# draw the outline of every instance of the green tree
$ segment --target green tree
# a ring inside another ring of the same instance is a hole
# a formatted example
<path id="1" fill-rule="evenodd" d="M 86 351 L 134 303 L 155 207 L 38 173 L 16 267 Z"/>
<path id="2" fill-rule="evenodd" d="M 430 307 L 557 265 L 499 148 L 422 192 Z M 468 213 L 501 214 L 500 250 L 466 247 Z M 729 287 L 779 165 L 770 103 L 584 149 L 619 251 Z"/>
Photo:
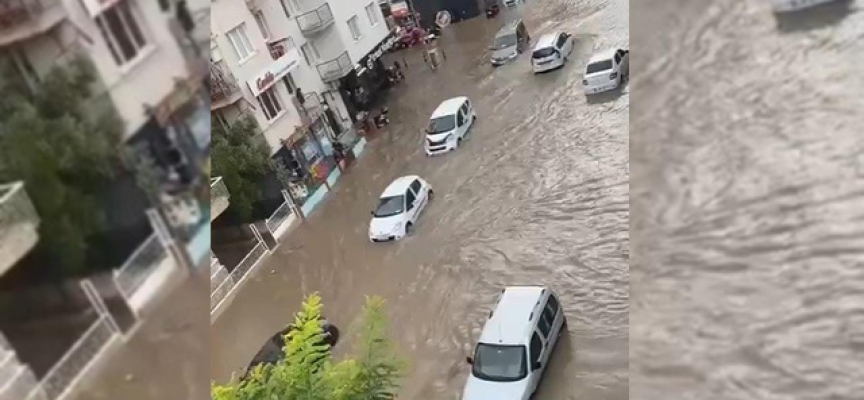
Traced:
<path id="1" fill-rule="evenodd" d="M 212 176 L 221 176 L 231 196 L 229 210 L 242 221 L 250 221 L 254 203 L 261 199 L 261 182 L 270 171 L 269 160 L 269 150 L 266 144 L 257 138 L 259 132 L 257 124 L 252 117 L 248 116 L 238 120 L 228 128 L 213 124 L 211 145 L 212 153 Z"/>
<path id="2" fill-rule="evenodd" d="M 112 107 L 94 107 L 92 88 L 95 81 L 92 65 L 82 57 L 65 66 L 52 69 L 33 90 L 23 84 L 23 79 L 5 79 L 0 85 L 0 151 L 0 183 L 22 179 L 41 219 L 40 238 L 36 253 L 40 264 L 51 266 L 50 271 L 58 278 L 84 271 L 88 237 L 103 229 L 104 218 L 97 200 L 104 188 L 123 167 L 120 148 L 124 125 Z M 6 78 L 17 76 L 5 68 L 2 73 Z"/>
<path id="3" fill-rule="evenodd" d="M 397 356 L 392 343 L 385 334 L 389 328 L 384 309 L 384 300 L 378 297 L 367 297 L 362 320 L 356 335 L 355 355 L 336 362 L 332 360 L 330 347 L 321 341 L 324 334 L 321 321 L 321 301 L 319 295 L 311 295 L 304 302 L 301 310 L 295 317 L 294 324 L 296 328 L 287 334 L 284 359 L 274 365 L 259 366 L 243 381 L 213 386 L 211 393 L 213 400 L 389 400 L 395 398 L 404 364 Z"/>

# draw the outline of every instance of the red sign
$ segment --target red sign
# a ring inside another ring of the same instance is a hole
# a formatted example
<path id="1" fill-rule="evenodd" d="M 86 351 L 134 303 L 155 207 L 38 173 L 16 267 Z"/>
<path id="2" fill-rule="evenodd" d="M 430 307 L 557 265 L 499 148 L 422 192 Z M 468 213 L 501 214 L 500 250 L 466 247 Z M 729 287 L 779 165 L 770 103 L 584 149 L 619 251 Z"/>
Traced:
<path id="1" fill-rule="evenodd" d="M 256 83 L 259 91 L 263 92 L 265 88 L 269 87 L 275 80 L 275 75 L 271 72 L 267 72 L 264 77 L 256 79 Z"/>

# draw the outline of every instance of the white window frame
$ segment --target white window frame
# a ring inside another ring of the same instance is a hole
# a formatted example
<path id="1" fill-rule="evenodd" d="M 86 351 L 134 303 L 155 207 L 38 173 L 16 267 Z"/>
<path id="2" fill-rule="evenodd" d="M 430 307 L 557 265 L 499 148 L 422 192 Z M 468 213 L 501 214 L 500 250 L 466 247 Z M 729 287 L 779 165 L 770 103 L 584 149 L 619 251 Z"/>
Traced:
<path id="1" fill-rule="evenodd" d="M 277 119 L 286 113 L 286 109 L 283 105 L 276 87 L 278 86 L 274 85 L 266 90 L 261 92 L 258 97 L 256 97 L 267 122 L 271 122 Z M 273 104 L 278 108 L 272 116 L 264 102 L 265 97 L 270 99 Z"/>
<path id="2" fill-rule="evenodd" d="M 128 67 L 137 63 L 137 60 L 141 59 L 153 45 L 149 41 L 148 35 L 141 21 L 143 20 L 133 2 L 127 1 L 121 1 L 103 10 L 100 14 L 95 17 L 95 23 L 101 33 L 116 64 L 122 68 Z M 118 33 L 113 31 L 107 21 L 107 15 L 110 13 L 115 13 L 123 28 L 122 33 L 134 48 L 134 54 L 127 58 L 119 44 L 117 37 Z M 132 26 L 137 30 L 138 36 L 133 33 Z"/>
<path id="3" fill-rule="evenodd" d="M 373 2 L 369 3 L 365 8 L 368 20 L 369 20 L 370 26 L 375 27 L 380 23 L 379 15 L 376 11 L 376 8 L 378 8 L 377 3 L 373 1 Z"/>
<path id="4" fill-rule="evenodd" d="M 362 33 L 359 24 L 357 14 L 348 19 L 346 23 L 348 26 L 349 30 L 352 35 L 354 42 L 359 41 L 362 37 Z"/>
<path id="5" fill-rule="evenodd" d="M 256 52 L 248 36 L 245 21 L 225 34 L 226 38 L 230 43 L 236 57 L 241 65 L 256 55 Z M 237 45 L 240 44 L 246 52 L 245 55 L 240 52 L 241 48 Z M 237 41 L 232 34 L 236 32 L 239 36 Z"/>
<path id="6" fill-rule="evenodd" d="M 312 65 L 316 64 L 319 59 L 320 59 L 320 55 L 313 43 L 308 41 L 301 46 L 300 50 L 304 57 L 307 62 L 307 64 Z"/>
<path id="7" fill-rule="evenodd" d="M 262 35 L 265 41 L 270 41 L 272 36 L 268 25 L 266 19 L 262 10 L 257 10 L 254 14 L 254 18 Z"/>

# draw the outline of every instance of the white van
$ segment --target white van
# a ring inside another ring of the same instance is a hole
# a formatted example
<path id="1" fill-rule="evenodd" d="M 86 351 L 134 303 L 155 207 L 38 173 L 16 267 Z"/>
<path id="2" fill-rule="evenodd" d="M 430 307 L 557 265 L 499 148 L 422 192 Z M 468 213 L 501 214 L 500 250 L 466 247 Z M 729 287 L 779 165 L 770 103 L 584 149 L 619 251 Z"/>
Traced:
<path id="1" fill-rule="evenodd" d="M 477 118 L 471 102 L 468 98 L 463 96 L 450 99 L 441 103 L 433 113 L 425 132 L 424 148 L 427 156 L 431 156 L 451 151 L 457 149 L 464 139 Z"/>
<path id="2" fill-rule="evenodd" d="M 473 368 L 463 391 L 462 400 L 528 400 L 536 390 L 539 382 L 547 366 L 554 348 L 565 329 L 566 321 L 557 296 L 548 287 L 536 286 L 517 286 L 504 289 L 494 310 L 485 324 L 473 356 L 466 359 Z"/>

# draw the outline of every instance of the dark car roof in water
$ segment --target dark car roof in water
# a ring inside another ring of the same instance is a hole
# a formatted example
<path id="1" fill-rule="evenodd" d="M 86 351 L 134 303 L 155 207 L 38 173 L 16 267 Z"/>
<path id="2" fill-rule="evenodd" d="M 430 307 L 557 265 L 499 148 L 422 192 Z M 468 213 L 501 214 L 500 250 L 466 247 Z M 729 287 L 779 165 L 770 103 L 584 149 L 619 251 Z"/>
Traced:
<path id="1" fill-rule="evenodd" d="M 245 372 L 244 377 L 257 366 L 263 364 L 274 364 L 280 361 L 284 355 L 283 349 L 285 345 L 284 337 L 294 327 L 290 325 L 276 333 L 267 340 L 249 364 Z M 325 343 L 329 344 L 331 347 L 335 346 L 339 339 L 339 331 L 336 326 L 328 322 L 324 322 L 323 328 L 325 335 Z"/>

